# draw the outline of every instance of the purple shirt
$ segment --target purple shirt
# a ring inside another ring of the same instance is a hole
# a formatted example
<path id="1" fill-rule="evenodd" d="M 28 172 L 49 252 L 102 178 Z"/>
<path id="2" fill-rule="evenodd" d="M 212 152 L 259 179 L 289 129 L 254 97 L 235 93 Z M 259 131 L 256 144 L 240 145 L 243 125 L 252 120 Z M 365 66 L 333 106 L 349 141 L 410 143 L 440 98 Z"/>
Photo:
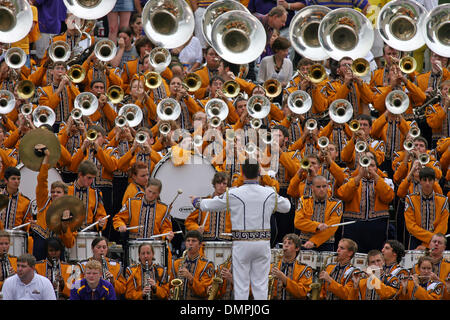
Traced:
<path id="1" fill-rule="evenodd" d="M 35 5 L 38 10 L 38 19 L 40 32 L 42 33 L 61 34 L 61 22 L 66 19 L 67 9 L 62 0 L 35 0 Z"/>
<path id="2" fill-rule="evenodd" d="M 259 13 L 263 15 L 267 14 L 273 8 L 277 6 L 277 1 L 275 0 L 250 0 L 248 4 L 248 10 L 252 13 Z M 292 10 L 287 10 L 288 14 L 287 19 L 285 26 L 285 27 L 289 27 L 290 22 L 294 16 L 296 11 Z M 294 0 L 286 0 L 286 2 L 291 3 L 296 3 L 300 2 L 305 3 L 304 1 Z"/>

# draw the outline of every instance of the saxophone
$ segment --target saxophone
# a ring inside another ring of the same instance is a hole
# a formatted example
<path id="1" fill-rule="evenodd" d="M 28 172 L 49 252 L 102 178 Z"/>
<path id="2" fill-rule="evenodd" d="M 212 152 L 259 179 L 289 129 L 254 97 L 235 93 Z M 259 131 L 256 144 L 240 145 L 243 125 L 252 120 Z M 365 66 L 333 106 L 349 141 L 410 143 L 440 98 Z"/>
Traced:
<path id="1" fill-rule="evenodd" d="M 180 277 L 179 277 L 172 280 L 171 279 L 171 284 L 173 287 L 171 291 L 171 300 L 180 300 L 180 296 L 182 291 L 183 291 L 183 286 L 184 282 L 182 278 Z M 179 270 L 184 267 L 185 262 L 187 257 L 187 254 L 190 248 L 187 248 L 183 253 L 178 270 Z"/>
<path id="2" fill-rule="evenodd" d="M 144 277 L 144 281 L 142 282 L 146 285 L 150 284 L 149 283 L 150 277 L 150 273 L 148 261 L 146 261 L 145 264 Z M 146 300 L 151 300 L 151 293 L 149 292 L 146 296 Z"/>
<path id="3" fill-rule="evenodd" d="M 269 274 L 268 293 L 268 299 L 266 300 L 270 300 L 273 298 L 273 294 L 274 284 L 275 279 L 273 275 Z M 278 269 L 278 265 L 282 257 L 282 255 L 281 253 L 277 253 L 275 257 L 275 259 L 273 267 L 277 267 Z"/>
<path id="4" fill-rule="evenodd" d="M 330 255 L 325 258 L 324 262 L 321 267 L 322 268 L 317 268 L 316 278 L 314 282 L 310 284 L 311 292 L 311 300 L 319 300 L 320 296 L 320 294 L 323 284 L 323 280 L 318 280 L 318 278 L 321 272 L 325 270 L 329 260 L 335 256 L 336 256 L 336 252 L 335 254 Z"/>
<path id="5" fill-rule="evenodd" d="M 213 279 L 213 281 L 211 289 L 209 293 L 208 300 L 213 300 L 215 299 L 218 292 L 219 288 L 223 283 L 223 279 L 220 269 L 221 271 L 220 266 L 226 267 L 225 266 L 231 261 L 232 255 L 228 255 L 230 256 L 226 259 L 226 261 L 219 265 L 218 269 L 218 273 Z"/>

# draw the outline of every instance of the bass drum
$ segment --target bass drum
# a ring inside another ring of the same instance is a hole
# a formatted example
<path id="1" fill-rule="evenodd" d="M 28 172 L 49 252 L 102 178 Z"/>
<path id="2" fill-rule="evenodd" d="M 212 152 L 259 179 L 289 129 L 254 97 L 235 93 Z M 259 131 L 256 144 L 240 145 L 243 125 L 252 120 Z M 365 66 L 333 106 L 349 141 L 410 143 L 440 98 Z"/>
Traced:
<path id="1" fill-rule="evenodd" d="M 27 197 L 32 200 L 36 198 L 37 177 L 39 173 L 30 169 L 26 167 L 21 163 L 16 167 L 20 170 L 21 178 L 19 188 L 20 192 Z M 58 171 L 54 168 L 50 168 L 48 172 L 48 192 L 50 195 L 51 184 L 56 181 L 63 181 Z"/>
<path id="2" fill-rule="evenodd" d="M 177 194 L 177 190 L 180 189 L 184 192 L 179 195 L 173 205 L 171 212 L 172 217 L 184 220 L 189 214 L 195 210 L 191 203 L 190 196 L 195 196 L 204 197 L 213 193 L 214 189 L 212 185 L 212 180 L 216 172 L 212 164 L 204 157 L 197 155 L 192 155 L 190 161 L 183 165 L 179 166 L 175 166 L 171 160 L 170 153 L 157 163 L 152 173 L 152 177 L 158 179 L 162 182 L 162 190 L 160 194 L 161 201 L 169 206 Z"/>

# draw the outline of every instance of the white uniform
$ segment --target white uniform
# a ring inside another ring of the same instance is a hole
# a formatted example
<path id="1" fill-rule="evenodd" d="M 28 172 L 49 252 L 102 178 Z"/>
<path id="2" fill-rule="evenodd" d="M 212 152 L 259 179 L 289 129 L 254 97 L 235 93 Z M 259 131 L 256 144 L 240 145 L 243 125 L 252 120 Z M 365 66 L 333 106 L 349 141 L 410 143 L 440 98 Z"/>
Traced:
<path id="1" fill-rule="evenodd" d="M 291 204 L 289 200 L 278 195 L 273 188 L 261 186 L 257 181 L 251 180 L 245 182 L 243 186 L 232 188 L 227 192 L 212 199 L 203 199 L 200 203 L 200 211 L 219 211 L 227 208 L 227 201 L 229 206 L 232 228 L 232 235 L 233 245 L 232 255 L 234 300 L 248 300 L 250 283 L 254 299 L 259 300 L 266 300 L 268 292 L 268 278 L 270 267 L 271 252 L 270 247 L 270 216 L 275 211 L 283 213 L 289 212 Z"/>

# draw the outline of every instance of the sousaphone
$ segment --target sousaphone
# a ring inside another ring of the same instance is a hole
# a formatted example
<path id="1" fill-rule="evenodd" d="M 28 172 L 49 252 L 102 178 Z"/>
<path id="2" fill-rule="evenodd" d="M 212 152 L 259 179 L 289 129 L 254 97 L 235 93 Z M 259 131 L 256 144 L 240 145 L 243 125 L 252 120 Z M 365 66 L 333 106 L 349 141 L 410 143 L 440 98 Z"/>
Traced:
<path id="1" fill-rule="evenodd" d="M 434 8 L 426 15 L 424 25 L 422 29 L 423 36 L 426 44 L 430 50 L 436 53 L 441 56 L 450 57 L 450 4 L 449 3 L 438 6 Z"/>
<path id="2" fill-rule="evenodd" d="M 7 1 L 0 1 L 0 42 L 7 43 L 14 43 L 24 38 L 31 30 L 33 22 L 33 13 L 30 4 L 25 0 L 9 0 Z"/>
<path id="3" fill-rule="evenodd" d="M 61 146 L 59 140 L 54 133 L 44 128 L 38 128 L 30 131 L 24 135 L 19 144 L 19 155 L 20 159 L 26 167 L 33 171 L 39 171 L 44 157 L 44 152 L 43 148 L 47 147 L 50 152 L 49 163 L 50 167 L 56 166 L 61 154 Z"/>
<path id="4" fill-rule="evenodd" d="M 61 234 L 63 232 L 62 227 L 62 220 L 63 214 L 65 210 L 70 210 L 70 218 L 68 227 L 73 231 L 75 231 L 81 227 L 85 219 L 86 213 L 86 209 L 85 205 L 82 200 L 74 196 L 70 195 L 64 195 L 54 200 L 49 207 L 46 214 L 46 222 L 49 229 L 57 234 Z"/>
<path id="5" fill-rule="evenodd" d="M 116 0 L 64 0 L 64 3 L 68 11 L 72 13 L 76 16 L 83 19 L 94 20 L 101 18 L 107 15 L 114 7 L 116 3 Z"/>

